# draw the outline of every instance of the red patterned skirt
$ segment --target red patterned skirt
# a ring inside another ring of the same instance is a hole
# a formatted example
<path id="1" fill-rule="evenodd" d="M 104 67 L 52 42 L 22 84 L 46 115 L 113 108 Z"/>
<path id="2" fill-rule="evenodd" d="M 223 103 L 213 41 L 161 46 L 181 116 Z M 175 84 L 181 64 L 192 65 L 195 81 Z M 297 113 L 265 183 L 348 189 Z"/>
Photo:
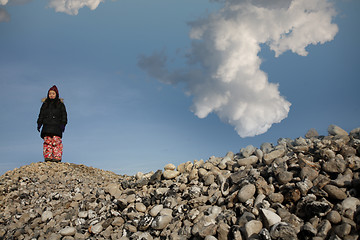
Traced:
<path id="1" fill-rule="evenodd" d="M 62 158 L 63 151 L 63 147 L 62 140 L 60 137 L 56 136 L 51 137 L 47 136 L 45 138 L 44 136 L 43 152 L 43 156 L 44 154 L 45 161 L 56 161 L 60 162 Z"/>

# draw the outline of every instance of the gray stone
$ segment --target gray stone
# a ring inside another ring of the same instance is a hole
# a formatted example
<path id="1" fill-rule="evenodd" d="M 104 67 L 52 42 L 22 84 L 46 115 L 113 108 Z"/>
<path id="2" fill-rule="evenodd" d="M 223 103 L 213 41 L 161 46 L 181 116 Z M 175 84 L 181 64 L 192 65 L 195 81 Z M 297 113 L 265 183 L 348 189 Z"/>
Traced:
<path id="1" fill-rule="evenodd" d="M 293 239 L 297 239 L 297 234 L 295 229 L 290 225 L 286 223 L 280 222 L 272 226 L 270 233 L 272 239 L 289 239 L 287 240 Z"/>
<path id="2" fill-rule="evenodd" d="M 139 202 L 141 203 L 136 203 L 135 206 L 136 210 L 140 212 L 145 212 L 147 208 L 146 207 L 143 203 Z"/>
<path id="3" fill-rule="evenodd" d="M 346 162 L 348 167 L 355 171 L 358 171 L 360 168 L 360 157 L 356 156 L 349 156 L 351 157 L 346 158 Z M 357 148 L 360 150 L 360 147 Z M 359 154 L 360 156 L 360 152 L 359 150 Z"/>
<path id="4" fill-rule="evenodd" d="M 275 150 L 269 153 L 264 154 L 263 158 L 264 162 L 268 165 L 271 164 L 274 159 L 283 157 L 285 153 L 285 150 L 283 149 L 277 149 L 279 150 Z"/>
<path id="5" fill-rule="evenodd" d="M 253 198 L 256 191 L 256 187 L 252 184 L 248 184 L 244 186 L 239 190 L 237 197 L 238 196 L 239 201 L 243 203 L 247 201 L 249 199 Z"/>
<path id="6" fill-rule="evenodd" d="M 105 189 L 105 192 L 109 193 L 112 196 L 116 198 L 120 197 L 121 193 L 120 189 L 119 188 L 119 184 L 115 183 L 113 183 L 109 184 Z"/>
<path id="7" fill-rule="evenodd" d="M 230 230 L 230 226 L 226 223 L 223 223 L 223 222 L 219 224 L 217 230 L 218 236 L 218 240 L 228 240 L 228 238 Z"/>
<path id="8" fill-rule="evenodd" d="M 153 229 L 160 230 L 164 229 L 171 221 L 172 220 L 172 216 L 165 215 L 163 216 L 157 216 L 152 223 L 152 225 L 151 225 Z"/>
<path id="9" fill-rule="evenodd" d="M 179 172 L 175 170 L 165 170 L 163 173 L 164 178 L 167 179 L 173 179 L 180 175 L 180 172 Z"/>
<path id="10" fill-rule="evenodd" d="M 61 230 L 60 231 L 59 233 L 63 236 L 73 236 L 75 235 L 77 231 L 76 232 L 76 228 L 72 227 L 67 227 Z"/>
<path id="11" fill-rule="evenodd" d="M 163 209 L 163 205 L 157 205 L 153 207 L 149 212 L 150 215 L 154 217 L 158 215 L 161 210 Z"/>
<path id="12" fill-rule="evenodd" d="M 266 143 L 262 143 L 260 147 L 260 148 L 264 154 L 266 154 L 272 151 L 273 149 L 273 145 L 271 143 L 265 142 Z"/>
<path id="13" fill-rule="evenodd" d="M 88 212 L 86 211 L 81 211 L 78 213 L 78 217 L 81 218 L 87 218 L 88 214 Z"/>
<path id="14" fill-rule="evenodd" d="M 322 168 L 325 172 L 332 173 L 343 173 L 346 169 L 346 164 L 345 160 L 337 158 L 333 158 L 328 161 L 324 162 L 323 166 L 322 164 Z"/>
<path id="15" fill-rule="evenodd" d="M 333 185 L 329 185 L 331 184 L 327 185 L 323 188 L 329 195 L 329 197 L 338 200 L 343 200 L 347 198 L 347 196 L 345 192 L 339 188 Z"/>
<path id="16" fill-rule="evenodd" d="M 350 136 L 354 137 L 352 138 L 360 139 L 360 127 L 358 128 L 353 129 L 350 133 Z"/>
<path id="17" fill-rule="evenodd" d="M 332 211 L 330 211 L 327 215 L 327 221 L 328 219 L 331 223 L 336 224 L 340 223 L 341 221 L 341 217 L 340 213 L 334 210 Z"/>
<path id="18" fill-rule="evenodd" d="M 103 228 L 102 224 L 100 223 L 93 225 L 89 227 L 89 232 L 94 234 L 98 234 L 102 232 Z"/>
<path id="19" fill-rule="evenodd" d="M 264 221 L 266 229 L 267 228 L 269 228 L 275 224 L 281 222 L 281 217 L 274 212 L 271 211 L 266 209 L 261 209 L 261 211 L 260 211 L 262 215 L 261 215 Z"/>
<path id="20" fill-rule="evenodd" d="M 42 223 L 43 222 L 47 222 L 45 221 L 49 220 L 53 218 L 53 213 L 50 211 L 44 211 L 41 216 Z"/>
<path id="21" fill-rule="evenodd" d="M 165 165 L 164 170 L 168 170 L 173 171 L 177 168 L 176 167 L 175 165 L 170 163 L 170 164 Z"/>
<path id="22" fill-rule="evenodd" d="M 246 166 L 256 164 L 258 161 L 258 157 L 256 156 L 250 156 L 245 158 L 239 159 L 238 159 L 237 163 L 241 166 Z"/>
<path id="23" fill-rule="evenodd" d="M 345 210 L 349 209 L 353 211 L 353 212 L 357 211 L 357 209 L 360 205 L 360 200 L 357 198 L 353 197 L 349 197 L 349 198 L 344 199 L 341 204 L 342 205 L 342 209 Z"/>
<path id="24" fill-rule="evenodd" d="M 256 148 L 252 145 L 248 145 L 246 148 L 242 148 L 240 151 L 240 152 L 244 158 L 248 158 L 250 156 L 255 152 Z"/>
<path id="25" fill-rule="evenodd" d="M 331 229 L 331 224 L 328 220 L 324 220 L 321 222 L 320 223 L 318 227 L 318 232 L 317 236 L 325 238 L 328 234 L 328 233 Z"/>
<path id="26" fill-rule="evenodd" d="M 343 238 L 348 235 L 350 234 L 351 230 L 351 225 L 347 223 L 342 223 L 341 225 L 335 226 L 334 232 L 341 238 Z"/>
<path id="27" fill-rule="evenodd" d="M 339 127 L 335 125 L 330 125 L 328 128 L 328 133 L 331 135 L 348 135 L 348 133 L 346 131 Z"/>
<path id="28" fill-rule="evenodd" d="M 302 180 L 309 179 L 311 181 L 315 180 L 318 177 L 319 173 L 317 170 L 311 167 L 304 167 L 301 169 L 300 176 Z"/>
<path id="29" fill-rule="evenodd" d="M 245 224 L 245 234 L 247 238 L 248 239 L 258 234 L 261 230 L 263 226 L 262 222 L 257 220 L 252 220 Z"/>
<path id="30" fill-rule="evenodd" d="M 316 129 L 312 128 L 309 130 L 308 131 L 305 135 L 306 138 L 318 137 L 319 135 Z"/>
<path id="31" fill-rule="evenodd" d="M 311 237 L 311 238 L 316 236 L 317 232 L 317 230 L 310 222 L 306 222 L 302 228 L 301 231 L 303 236 L 310 237 Z"/>
<path id="32" fill-rule="evenodd" d="M 291 172 L 285 171 L 281 171 L 277 176 L 277 178 L 280 183 L 281 184 L 285 184 L 289 182 L 293 179 L 293 173 Z"/>
<path id="33" fill-rule="evenodd" d="M 284 197 L 283 194 L 279 193 L 272 193 L 268 196 L 269 198 L 269 200 L 273 203 L 282 203 L 284 201 Z"/>

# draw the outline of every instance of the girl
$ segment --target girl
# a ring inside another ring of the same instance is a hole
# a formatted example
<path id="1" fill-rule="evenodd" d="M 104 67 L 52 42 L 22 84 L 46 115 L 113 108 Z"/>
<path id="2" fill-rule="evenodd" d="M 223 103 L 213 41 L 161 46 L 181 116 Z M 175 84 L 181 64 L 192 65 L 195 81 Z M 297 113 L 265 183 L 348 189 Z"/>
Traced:
<path id="1" fill-rule="evenodd" d="M 47 98 L 42 99 L 43 103 L 41 107 L 37 122 L 38 126 L 37 129 L 39 132 L 42 125 L 41 136 L 44 140 L 43 148 L 43 152 L 45 160 L 46 161 L 60 162 L 62 158 L 63 147 L 62 140 L 62 133 L 64 132 L 67 121 L 67 114 L 65 106 L 62 99 L 59 98 L 59 91 L 55 85 L 48 90 Z"/>

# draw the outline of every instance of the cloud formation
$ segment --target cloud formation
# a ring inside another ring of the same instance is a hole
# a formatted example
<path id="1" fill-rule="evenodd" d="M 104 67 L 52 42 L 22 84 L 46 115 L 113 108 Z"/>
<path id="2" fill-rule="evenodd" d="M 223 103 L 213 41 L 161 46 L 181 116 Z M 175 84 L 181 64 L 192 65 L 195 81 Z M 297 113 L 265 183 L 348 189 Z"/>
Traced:
<path id="1" fill-rule="evenodd" d="M 101 2 L 105 1 L 103 0 L 49 0 L 48 7 L 55 9 L 56 12 L 62 12 L 71 15 L 77 15 L 80 8 L 87 7 L 91 9 L 91 10 L 95 10 Z M 6 5 L 10 4 L 15 5 L 23 5 L 33 0 L 0 0 L 0 5 Z M 6 18 L 9 18 L 8 14 L 5 9 L 0 10 L 0 23 L 3 17 L 4 19 L 5 13 L 6 13 L 8 17 Z"/>
<path id="2" fill-rule="evenodd" d="M 49 7 L 54 8 L 56 12 L 61 12 L 66 13 L 70 15 L 77 15 L 80 8 L 87 7 L 91 9 L 91 10 L 95 10 L 98 6 L 104 0 L 50 0 L 49 3 Z"/>
<path id="3" fill-rule="evenodd" d="M 214 0 L 224 3 L 222 9 L 203 18 L 189 23 L 191 28 L 190 35 L 192 45 L 189 53 L 186 57 L 187 65 L 184 69 L 170 71 L 166 65 L 167 59 L 164 53 L 156 53 L 151 56 L 140 56 L 138 65 L 151 76 L 164 83 L 176 85 L 180 83 L 185 86 L 185 92 L 193 97 L 193 104 L 190 109 L 201 119 L 213 112 L 217 114 L 221 120 L 234 126 L 238 134 L 242 137 L 253 136 L 264 133 L 271 127 L 273 123 L 278 123 L 287 117 L 291 104 L 278 92 L 278 85 L 269 82 L 267 74 L 260 69 L 261 61 L 258 55 L 261 50 L 261 45 L 266 44 L 274 51 L 276 57 L 289 50 L 302 56 L 307 56 L 306 47 L 311 44 L 321 44 L 332 40 L 338 31 L 337 25 L 331 22 L 336 13 L 331 3 L 326 0 L 226 0 Z"/>

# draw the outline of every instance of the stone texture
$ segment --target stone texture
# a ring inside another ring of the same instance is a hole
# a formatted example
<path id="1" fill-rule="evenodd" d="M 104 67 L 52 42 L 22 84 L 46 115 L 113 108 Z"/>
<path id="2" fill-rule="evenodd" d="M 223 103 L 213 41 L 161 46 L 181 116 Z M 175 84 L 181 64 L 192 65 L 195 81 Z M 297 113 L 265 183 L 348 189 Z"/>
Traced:
<path id="1" fill-rule="evenodd" d="M 175 170 L 165 170 L 163 174 L 164 178 L 167 179 L 173 179 L 177 177 L 179 174 L 180 176 L 180 172 L 179 172 Z"/>
<path id="2" fill-rule="evenodd" d="M 256 187 L 252 184 L 247 184 L 240 189 L 238 193 L 238 198 L 240 202 L 245 202 L 249 199 L 253 197 L 256 191 Z"/>
<path id="3" fill-rule="evenodd" d="M 266 209 L 261 209 L 262 218 L 264 221 L 266 227 L 269 228 L 275 224 L 281 222 L 281 217 L 274 212 Z"/>
<path id="4" fill-rule="evenodd" d="M 167 164 L 163 170 L 146 173 L 137 172 L 134 176 L 118 175 L 112 172 L 76 164 L 66 163 L 39 162 L 17 168 L 0 176 L 0 239 L 57 239 L 70 240 L 119 239 L 123 240 L 152 239 L 171 239 L 175 240 L 196 239 L 221 240 L 238 239 L 312 239 L 316 240 L 333 239 L 358 239 L 360 230 L 360 128 L 355 129 L 348 134 L 337 127 L 331 126 L 328 136 L 320 136 L 313 132 L 295 139 L 282 138 L 277 141 L 277 146 L 266 142 L 258 148 L 250 145 L 241 149 L 239 153 L 228 152 L 224 157 L 211 157 L 207 160 L 196 160 L 183 163 L 176 168 L 173 164 Z"/>
<path id="5" fill-rule="evenodd" d="M 61 230 L 60 231 L 59 233 L 63 236 L 74 236 L 76 233 L 76 229 L 73 227 L 67 227 Z"/>
<path id="6" fill-rule="evenodd" d="M 334 125 L 330 125 L 328 128 L 328 133 L 331 135 L 348 135 L 348 133 L 344 130 L 338 126 Z"/>

